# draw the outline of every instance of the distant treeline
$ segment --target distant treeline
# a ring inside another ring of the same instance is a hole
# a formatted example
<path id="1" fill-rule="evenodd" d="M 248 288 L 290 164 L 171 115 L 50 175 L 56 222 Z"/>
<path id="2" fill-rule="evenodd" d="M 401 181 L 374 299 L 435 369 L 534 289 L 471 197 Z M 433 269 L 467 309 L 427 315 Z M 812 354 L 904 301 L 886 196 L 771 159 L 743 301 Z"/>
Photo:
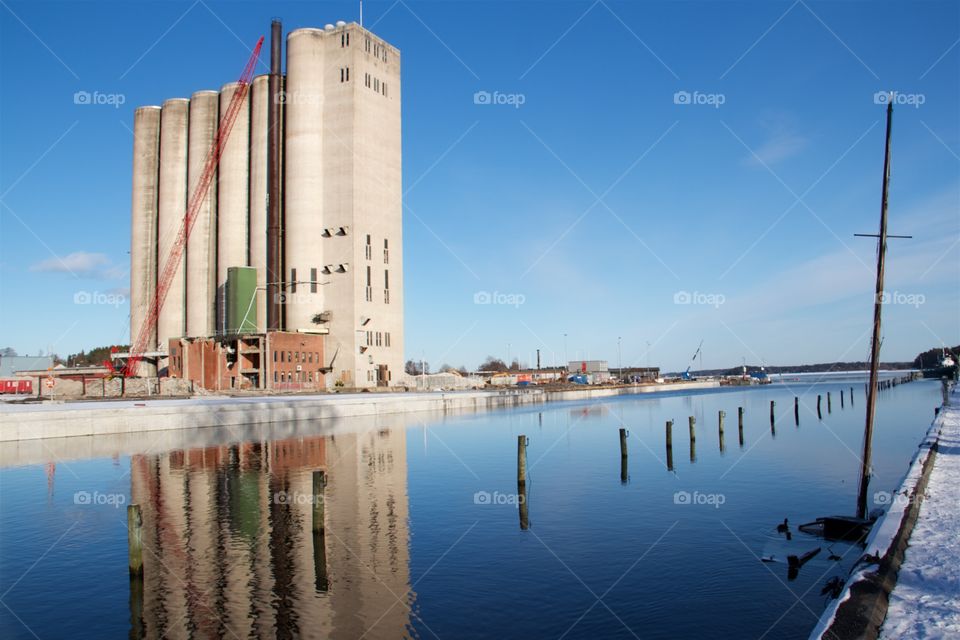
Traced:
<path id="1" fill-rule="evenodd" d="M 767 366 L 763 370 L 770 374 L 787 373 L 814 373 L 842 371 L 868 370 L 870 365 L 865 360 L 855 362 L 840 362 L 802 365 L 780 366 Z M 919 354 L 912 362 L 881 362 L 880 369 L 885 370 L 922 369 L 935 367 L 940 365 L 943 355 L 944 348 L 936 347 Z M 692 375 L 701 376 L 728 376 L 741 374 L 743 368 L 738 366 L 733 368 L 692 371 Z M 960 345 L 946 349 L 953 354 L 955 360 L 960 354 Z M 754 365 L 747 365 L 748 373 L 760 371 L 762 367 Z"/>

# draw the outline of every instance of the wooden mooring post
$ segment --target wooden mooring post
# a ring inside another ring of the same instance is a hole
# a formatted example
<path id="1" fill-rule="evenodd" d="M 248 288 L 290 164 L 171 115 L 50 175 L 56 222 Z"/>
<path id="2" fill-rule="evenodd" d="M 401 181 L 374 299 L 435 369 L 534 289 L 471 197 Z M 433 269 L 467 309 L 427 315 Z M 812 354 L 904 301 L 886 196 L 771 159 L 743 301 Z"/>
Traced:
<path id="1" fill-rule="evenodd" d="M 775 422 L 775 401 L 771 400 L 770 403 L 770 420 L 771 426 L 773 426 Z"/>
<path id="2" fill-rule="evenodd" d="M 828 413 L 832 413 L 832 408 L 831 393 L 827 391 L 827 405 Z"/>
<path id="3" fill-rule="evenodd" d="M 142 539 L 142 512 L 139 504 L 129 504 L 127 510 L 128 544 L 128 563 L 131 576 L 142 576 L 143 572 Z"/>
<path id="4" fill-rule="evenodd" d="M 845 408 L 844 390 L 841 389 L 840 394 L 841 409 Z"/>
<path id="5" fill-rule="evenodd" d="M 821 395 L 818 394 L 817 399 L 817 409 L 818 419 L 822 419 L 821 402 Z"/>
<path id="6" fill-rule="evenodd" d="M 518 485 L 525 484 L 527 472 L 526 469 L 527 464 L 526 455 L 526 450 L 528 439 L 525 435 L 518 435 L 517 477 Z"/>
<path id="7" fill-rule="evenodd" d="M 667 467 L 668 471 L 673 471 L 673 461 L 672 438 L 672 433 L 673 421 L 668 419 L 665 426 L 666 453 L 667 461 Z"/>
<path id="8" fill-rule="evenodd" d="M 689 416 L 688 420 L 689 428 L 690 457 L 690 462 L 694 462 L 696 458 L 696 437 L 695 428 L 696 420 L 694 416 Z"/>
<path id="9" fill-rule="evenodd" d="M 620 476 L 621 484 L 626 484 L 628 480 L 628 454 L 627 443 L 628 431 L 624 428 L 619 428 L 619 433 L 621 460 L 620 471 Z"/>
<path id="10" fill-rule="evenodd" d="M 799 398 L 795 396 L 794 403 L 794 410 L 795 422 L 796 426 L 799 426 Z"/>
<path id="11" fill-rule="evenodd" d="M 851 406 L 852 408 L 854 405 L 854 391 L 853 387 L 850 387 L 849 391 L 849 395 Z"/>
<path id="12" fill-rule="evenodd" d="M 744 445 L 743 420 L 744 412 L 743 407 L 738 407 L 738 434 L 739 446 L 742 448 Z"/>
<path id="13" fill-rule="evenodd" d="M 721 410 L 718 413 L 718 427 L 719 449 L 721 454 L 725 452 L 724 431 L 724 427 L 725 411 Z"/>

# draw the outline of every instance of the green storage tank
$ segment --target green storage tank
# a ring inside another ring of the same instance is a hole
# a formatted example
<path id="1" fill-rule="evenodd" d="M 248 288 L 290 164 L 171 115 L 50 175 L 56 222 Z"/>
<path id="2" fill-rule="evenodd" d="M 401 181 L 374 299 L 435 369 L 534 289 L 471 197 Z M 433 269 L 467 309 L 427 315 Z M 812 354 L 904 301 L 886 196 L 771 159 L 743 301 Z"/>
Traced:
<path id="1" fill-rule="evenodd" d="M 229 267 L 226 285 L 226 330 L 228 334 L 256 333 L 258 324 L 256 299 L 257 275 L 256 269 L 252 267 Z"/>

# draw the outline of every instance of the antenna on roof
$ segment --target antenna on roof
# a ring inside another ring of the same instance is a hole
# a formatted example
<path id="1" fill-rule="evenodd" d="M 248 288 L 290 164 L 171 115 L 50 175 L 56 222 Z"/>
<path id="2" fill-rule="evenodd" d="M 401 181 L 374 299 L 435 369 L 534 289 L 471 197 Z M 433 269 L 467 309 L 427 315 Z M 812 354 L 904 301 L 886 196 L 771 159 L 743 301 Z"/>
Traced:
<path id="1" fill-rule="evenodd" d="M 363 26 L 363 0 L 359 0 L 359 23 L 362 28 Z"/>

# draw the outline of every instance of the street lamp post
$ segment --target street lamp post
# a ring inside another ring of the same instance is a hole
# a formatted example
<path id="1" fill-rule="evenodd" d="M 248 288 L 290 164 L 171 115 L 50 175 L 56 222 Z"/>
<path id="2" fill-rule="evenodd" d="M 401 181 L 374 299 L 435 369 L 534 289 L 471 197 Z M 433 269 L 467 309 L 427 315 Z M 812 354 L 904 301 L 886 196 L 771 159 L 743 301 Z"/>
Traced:
<path id="1" fill-rule="evenodd" d="M 564 361 L 563 366 L 566 371 L 568 364 L 567 337 L 567 333 L 563 333 L 564 341 Z"/>

